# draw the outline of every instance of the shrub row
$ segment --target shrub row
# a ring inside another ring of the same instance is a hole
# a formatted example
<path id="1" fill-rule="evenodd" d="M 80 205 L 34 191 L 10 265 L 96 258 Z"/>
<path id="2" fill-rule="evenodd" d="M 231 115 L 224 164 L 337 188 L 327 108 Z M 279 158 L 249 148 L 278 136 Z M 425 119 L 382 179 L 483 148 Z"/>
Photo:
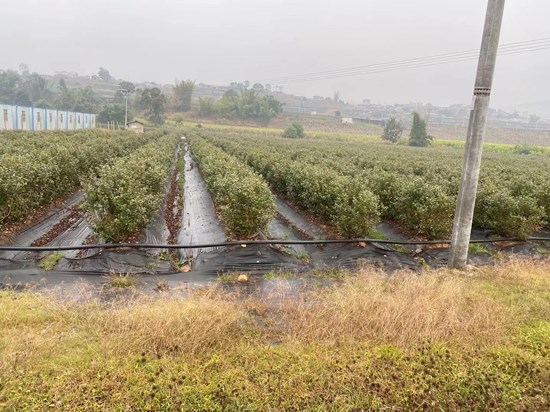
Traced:
<path id="1" fill-rule="evenodd" d="M 264 179 L 238 160 L 197 136 L 191 136 L 190 141 L 192 154 L 202 172 L 208 188 L 216 205 L 219 209 L 225 227 L 233 235 L 243 237 L 250 237 L 258 230 L 264 229 L 275 214 L 274 199 L 268 186 Z"/>
<path id="2" fill-rule="evenodd" d="M 359 179 L 342 175 L 328 168 L 310 164 L 300 163 L 275 151 L 269 152 L 250 145 L 245 149 L 231 144 L 230 140 L 222 141 L 215 141 L 231 154 L 238 156 L 247 161 L 250 166 L 265 177 L 275 191 L 293 202 L 296 206 L 317 216 L 324 220 L 333 224 L 339 235 L 346 237 L 364 237 L 372 233 L 380 215 L 378 197 L 363 185 Z"/>
<path id="3" fill-rule="evenodd" d="M 2 138 L 7 142 L 0 156 L 0 227 L 4 224 L 22 219 L 40 207 L 48 204 L 56 198 L 67 194 L 78 186 L 81 178 L 101 165 L 107 163 L 118 157 L 126 155 L 157 136 L 156 134 L 148 134 L 138 135 L 128 132 L 108 133 L 97 130 L 87 130 L 72 133 L 54 132 L 31 133 L 19 132 Z"/>
<path id="4" fill-rule="evenodd" d="M 108 241 L 121 242 L 145 227 L 159 208 L 165 193 L 165 184 L 171 168 L 177 143 L 177 136 L 169 135 L 156 139 L 126 156 L 117 159 L 111 164 L 103 166 L 95 173 L 83 180 L 83 186 L 86 197 L 83 207 L 89 214 L 90 222 L 97 234 Z"/>
<path id="5" fill-rule="evenodd" d="M 245 159 L 255 168 L 251 162 L 269 158 L 271 163 L 284 163 L 299 169 L 317 168 L 323 173 L 354 180 L 363 189 L 375 194 L 380 199 L 380 210 L 382 217 L 400 223 L 416 235 L 432 238 L 444 238 L 450 235 L 462 163 L 462 150 L 443 148 L 420 149 L 414 148 L 361 143 L 295 140 L 272 137 L 268 139 L 257 133 L 240 131 L 238 135 L 227 131 L 209 131 L 207 138 L 233 155 Z M 476 227 L 501 235 L 523 238 L 543 227 L 550 228 L 550 172 L 547 155 L 522 156 L 510 153 L 502 153 L 486 151 L 483 160 L 475 220 Z M 298 205 L 320 215 L 319 211 L 310 204 Z M 284 187 L 273 187 L 285 195 Z M 324 183 L 327 192 L 325 196 L 330 199 L 328 186 Z M 276 183 L 266 176 L 267 180 L 272 184 Z"/>

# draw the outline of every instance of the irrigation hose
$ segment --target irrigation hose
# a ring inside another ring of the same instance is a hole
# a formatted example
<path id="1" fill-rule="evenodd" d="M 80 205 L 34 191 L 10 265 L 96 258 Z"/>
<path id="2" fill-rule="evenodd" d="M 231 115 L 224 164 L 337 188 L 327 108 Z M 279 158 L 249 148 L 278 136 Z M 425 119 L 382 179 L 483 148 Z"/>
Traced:
<path id="1" fill-rule="evenodd" d="M 187 245 L 177 244 L 153 244 L 131 243 L 96 244 L 88 245 L 64 246 L 44 246 L 38 247 L 10 245 L 4 246 L 0 246 L 0 251 L 62 251 L 79 250 L 102 249 L 117 249 L 121 248 L 140 249 L 198 249 L 239 246 L 262 245 L 313 245 L 336 244 L 371 243 L 397 245 L 426 245 L 451 244 L 451 240 L 417 241 L 382 240 L 367 238 L 362 239 L 336 239 L 314 240 L 266 240 L 244 241 L 223 242 L 204 244 L 191 244 Z M 528 241 L 541 242 L 550 242 L 550 237 L 530 237 L 524 240 L 513 238 L 483 239 L 471 240 L 470 244 L 479 243 L 518 242 Z"/>

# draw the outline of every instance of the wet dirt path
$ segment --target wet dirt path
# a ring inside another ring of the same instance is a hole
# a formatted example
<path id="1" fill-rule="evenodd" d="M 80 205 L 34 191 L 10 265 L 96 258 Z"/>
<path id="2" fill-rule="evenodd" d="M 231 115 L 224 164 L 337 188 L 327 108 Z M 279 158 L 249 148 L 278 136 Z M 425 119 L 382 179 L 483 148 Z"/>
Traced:
<path id="1" fill-rule="evenodd" d="M 213 243 L 224 242 L 226 238 L 224 231 L 217 217 L 213 202 L 207 189 L 203 178 L 189 151 L 188 147 L 185 147 L 185 151 L 184 160 L 185 160 L 184 199 L 182 229 L 178 238 L 178 243 L 183 245 Z M 181 258 L 195 258 L 201 253 L 209 252 L 214 250 L 212 247 L 207 249 L 186 249 L 181 251 Z"/>
<path id="2" fill-rule="evenodd" d="M 84 199 L 84 194 L 80 191 L 78 191 L 65 202 L 62 207 L 56 209 L 39 222 L 31 227 L 17 234 L 13 243 L 14 244 L 22 246 L 31 246 L 31 244 L 52 230 L 70 211 L 71 207 L 80 204 Z M 0 258 L 3 259 L 17 260 L 26 258 L 29 254 L 28 252 L 5 251 L 7 252 L 0 252 Z"/>

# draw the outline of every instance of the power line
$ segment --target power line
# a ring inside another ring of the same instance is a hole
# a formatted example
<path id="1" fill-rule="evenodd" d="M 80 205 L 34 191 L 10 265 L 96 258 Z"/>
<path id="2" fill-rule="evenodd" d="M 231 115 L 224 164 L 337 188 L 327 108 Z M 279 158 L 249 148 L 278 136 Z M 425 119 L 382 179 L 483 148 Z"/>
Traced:
<path id="1" fill-rule="evenodd" d="M 363 69 L 348 69 L 346 72 L 321 74 L 318 75 L 289 77 L 284 79 L 270 80 L 275 83 L 292 83 L 304 81 L 311 81 L 353 76 L 412 68 L 473 60 L 477 59 L 478 56 L 476 52 L 472 53 L 445 57 L 444 56 L 431 58 L 422 60 L 417 58 L 415 61 L 405 61 L 397 63 L 390 63 L 383 65 L 378 65 Z M 506 55 L 522 53 L 540 50 L 544 50 L 550 48 L 550 42 L 520 47 L 506 49 L 499 53 L 499 55 Z"/>
<path id="2" fill-rule="evenodd" d="M 262 80 L 265 81 L 276 81 L 295 80 L 303 78 L 308 78 L 336 74 L 346 74 L 352 72 L 374 69 L 379 69 L 387 67 L 399 65 L 425 62 L 450 58 L 467 57 L 473 56 L 477 57 L 480 50 L 475 49 L 469 50 L 442 54 L 423 57 L 377 64 L 365 66 L 360 66 L 344 69 L 333 70 L 306 74 L 290 76 L 286 76 Z M 504 52 L 505 51 L 518 50 L 526 47 L 537 46 L 545 46 L 550 44 L 550 38 L 543 38 L 534 40 L 507 44 L 498 49 Z"/>
<path id="3" fill-rule="evenodd" d="M 407 69 L 434 66 L 444 64 L 471 61 L 477 59 L 477 56 L 470 56 L 468 57 L 462 57 L 458 58 L 427 62 L 423 63 L 411 64 L 397 66 L 371 70 L 367 71 L 355 72 L 342 75 L 332 75 L 321 77 L 314 77 L 307 79 L 299 79 L 280 82 L 278 84 L 286 84 L 315 81 L 357 76 L 380 73 L 388 72 Z M 550 49 L 550 45 L 546 45 L 545 47 L 538 47 L 512 51 L 505 53 L 499 53 L 499 56 L 503 56 Z"/>
<path id="4" fill-rule="evenodd" d="M 422 57 L 376 64 L 364 66 L 359 66 L 350 68 L 333 70 L 296 75 L 277 77 L 278 78 L 267 79 L 267 81 L 275 79 L 276 80 L 283 80 L 320 75 L 343 73 L 350 71 L 360 70 L 381 67 L 391 65 L 428 60 L 437 59 L 447 57 L 453 57 L 466 54 L 473 54 L 478 55 L 480 49 L 472 49 L 463 51 L 441 54 Z M 532 45 L 547 44 L 550 40 L 550 38 L 542 38 L 533 40 L 519 42 L 502 45 L 498 50 L 504 50 Z"/>
<path id="5" fill-rule="evenodd" d="M 472 60 L 477 59 L 479 55 L 479 49 L 468 50 L 441 54 L 409 59 L 349 68 L 310 73 L 299 75 L 288 76 L 259 80 L 257 82 L 270 82 L 283 84 L 312 81 L 324 80 L 343 77 L 354 76 L 420 67 Z M 499 55 L 506 55 L 550 49 L 550 37 L 506 44 L 499 47 Z"/>

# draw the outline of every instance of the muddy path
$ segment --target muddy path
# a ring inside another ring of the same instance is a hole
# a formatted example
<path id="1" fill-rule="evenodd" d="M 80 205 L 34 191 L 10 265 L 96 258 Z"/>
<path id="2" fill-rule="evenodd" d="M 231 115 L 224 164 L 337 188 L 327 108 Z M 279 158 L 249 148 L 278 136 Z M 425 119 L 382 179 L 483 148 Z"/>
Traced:
<path id="1" fill-rule="evenodd" d="M 164 244 L 168 244 L 171 232 L 171 228 L 168 226 L 173 225 L 172 218 L 178 213 L 177 196 L 175 185 L 182 181 L 183 176 L 180 176 L 178 169 L 178 160 L 181 154 L 182 149 L 182 145 L 179 143 L 174 154 L 172 168 L 166 180 L 164 189 L 165 195 L 161 204 L 150 222 L 144 230 L 141 240 L 144 243 L 157 245 Z M 159 254 L 162 252 L 159 248 L 146 251 L 152 254 Z"/>
<path id="2" fill-rule="evenodd" d="M 67 199 L 67 201 L 59 207 L 54 208 L 40 220 L 33 225 L 15 234 L 13 241 L 8 243 L 21 246 L 30 246 L 34 243 L 46 238 L 52 233 L 62 220 L 72 213 L 84 199 L 84 195 L 80 190 Z M 35 255 L 28 252 L 22 252 L 0 251 L 0 259 L 19 260 L 26 259 Z M 41 242 L 37 245 L 49 244 L 50 238 L 47 243 Z M 69 228 L 73 226 L 74 222 L 70 222 Z M 59 232 L 55 235 L 49 236 L 58 236 Z"/>
<path id="3" fill-rule="evenodd" d="M 184 154 L 185 168 L 183 202 L 184 201 L 181 229 L 178 239 L 178 244 L 184 245 L 217 243 L 227 241 L 226 236 L 223 228 L 218 219 L 214 205 L 203 178 L 198 167 L 194 161 L 186 145 Z M 215 249 L 210 248 L 206 249 L 182 249 L 180 253 L 180 258 L 184 259 L 193 258 L 197 258 L 198 254 L 214 251 Z"/>
<path id="4" fill-rule="evenodd" d="M 280 249 L 297 257 L 308 264 L 311 270 L 346 269 L 356 267 L 360 260 L 392 270 L 404 268 L 415 269 L 419 267 L 419 259 L 413 256 L 414 249 L 405 247 L 397 248 L 388 245 L 375 242 L 356 244 L 300 245 L 285 246 Z M 276 198 L 276 205 L 278 216 L 269 223 L 268 230 L 272 239 L 304 240 L 309 239 L 318 240 L 331 238 L 330 233 L 304 213 L 297 210 L 280 198 Z M 405 241 L 409 240 L 396 228 L 387 222 L 380 222 L 375 229 L 388 240 Z"/>

